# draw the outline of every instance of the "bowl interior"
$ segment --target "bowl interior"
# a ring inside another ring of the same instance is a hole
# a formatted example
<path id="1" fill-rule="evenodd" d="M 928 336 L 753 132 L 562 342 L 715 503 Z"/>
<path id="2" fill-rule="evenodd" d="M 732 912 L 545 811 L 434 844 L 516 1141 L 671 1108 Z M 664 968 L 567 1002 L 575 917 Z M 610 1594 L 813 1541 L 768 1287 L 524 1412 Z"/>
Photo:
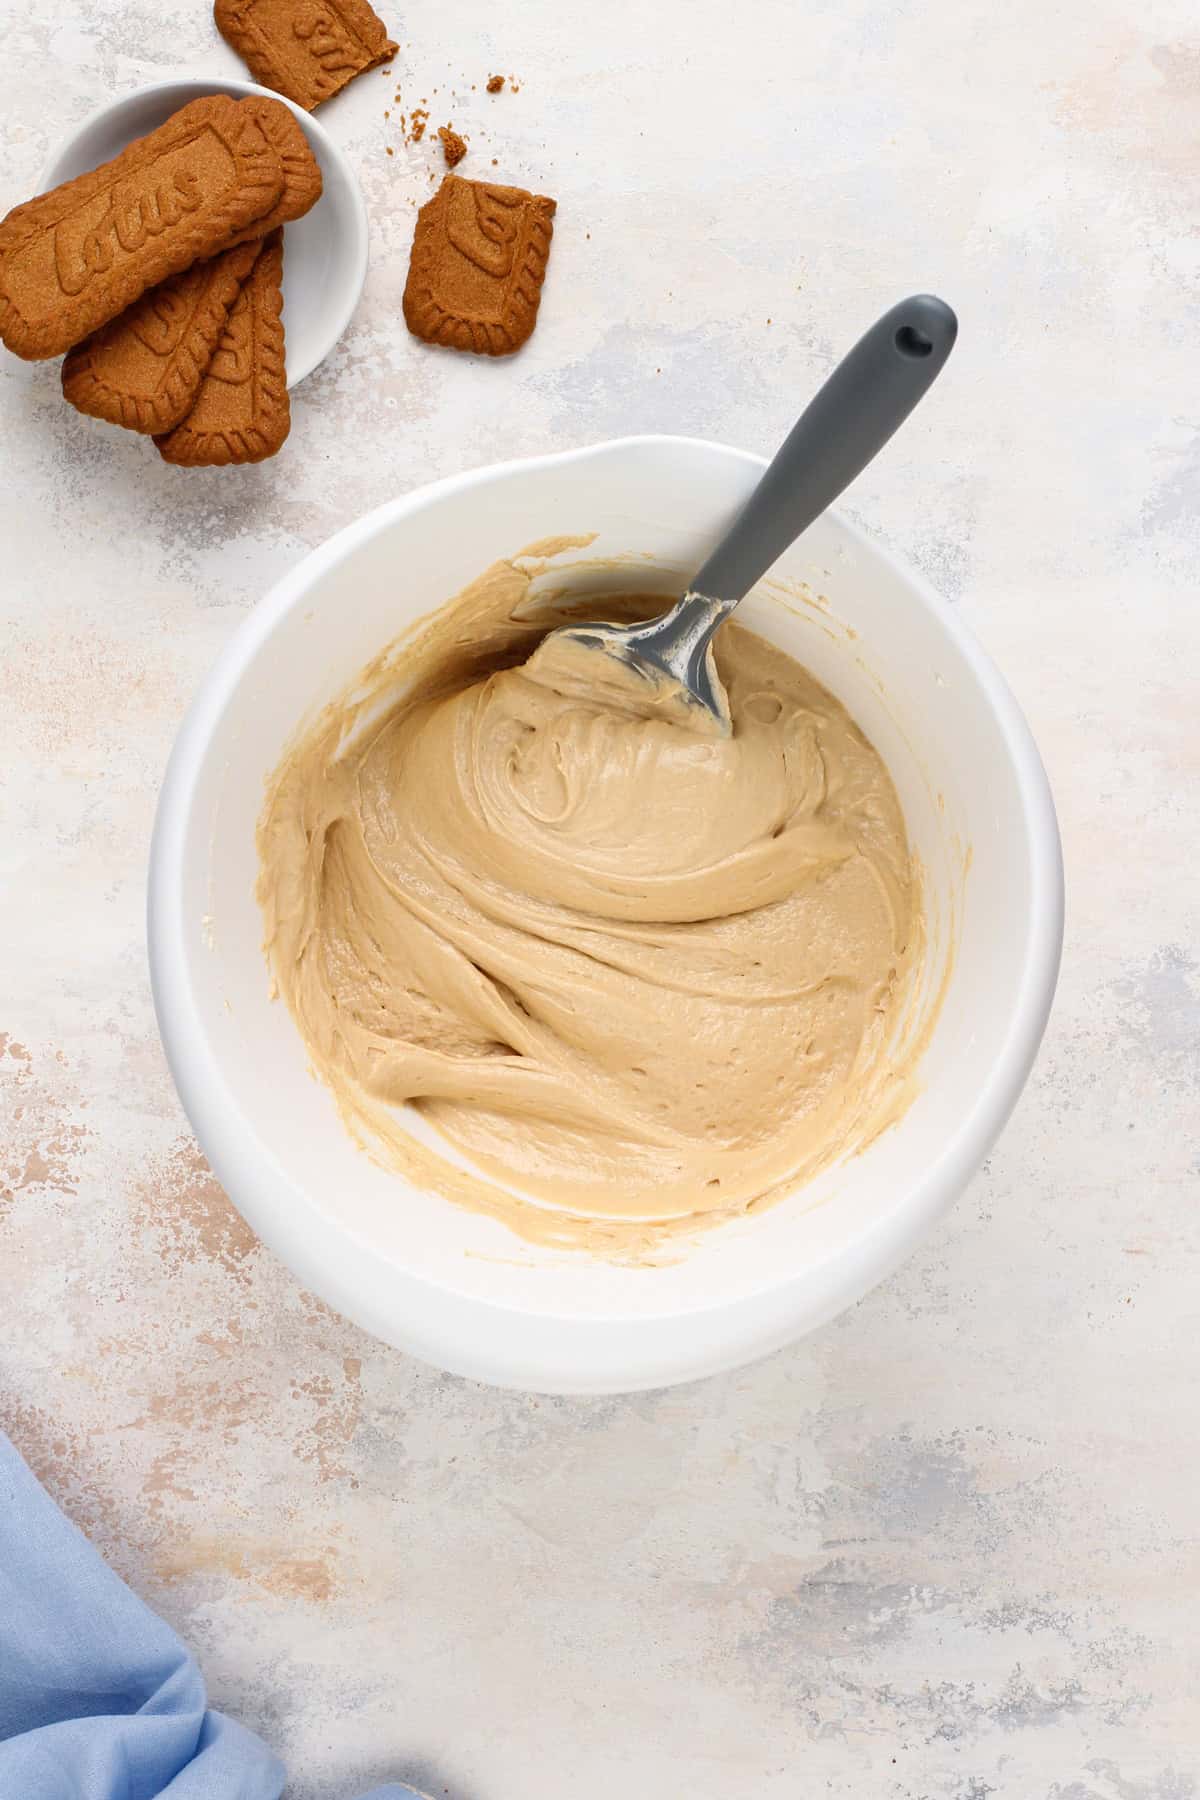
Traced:
<path id="1" fill-rule="evenodd" d="M 306 216 L 286 227 L 283 287 L 288 386 L 293 387 L 321 362 L 341 336 L 357 304 L 365 278 L 368 243 L 365 206 L 358 183 L 346 159 L 322 125 L 283 97 L 249 82 L 207 77 L 158 84 L 131 93 L 96 112 L 57 149 L 42 175 L 43 190 L 87 172 L 114 157 L 131 142 L 157 128 L 182 107 L 204 94 L 259 95 L 284 102 L 298 117 L 323 173 L 322 196 Z"/>
<path id="2" fill-rule="evenodd" d="M 623 580 L 597 559 L 628 559 L 626 580 L 671 591 L 696 567 L 759 476 L 758 459 L 683 440 L 636 441 L 459 478 L 386 507 L 314 554 L 259 607 L 216 670 L 182 733 L 160 811 L 152 892 L 152 959 L 163 1035 L 186 1106 L 217 1172 L 252 1223 L 327 1297 L 384 1337 L 467 1372 L 567 1388 L 590 1382 L 494 1372 L 514 1320 L 666 1324 L 742 1306 L 742 1324 L 665 1363 L 589 1384 L 630 1386 L 702 1372 L 768 1347 L 764 1296 L 779 1296 L 772 1338 L 780 1342 L 857 1297 L 900 1256 L 977 1165 L 1020 1089 L 1044 1022 L 1057 963 L 1054 826 L 1035 750 L 995 673 L 922 586 L 832 515 L 812 527 L 745 604 L 745 621 L 799 658 L 846 704 L 889 763 L 925 873 L 932 942 L 926 1001 L 945 978 L 944 1000 L 921 1065 L 922 1091 L 903 1120 L 860 1153 L 761 1214 L 701 1235 L 676 1263 L 636 1270 L 527 1244 L 507 1231 L 377 1167 L 347 1139 L 327 1092 L 312 1079 L 291 1016 L 269 1000 L 256 901 L 254 832 L 265 780 L 298 724 L 339 691 L 384 644 L 496 560 L 552 533 L 597 534 L 592 545 L 557 556 L 550 579 L 593 589 Z M 473 1335 L 479 1353 L 445 1343 L 416 1317 L 431 1296 L 466 1306 L 446 1332 Z"/>

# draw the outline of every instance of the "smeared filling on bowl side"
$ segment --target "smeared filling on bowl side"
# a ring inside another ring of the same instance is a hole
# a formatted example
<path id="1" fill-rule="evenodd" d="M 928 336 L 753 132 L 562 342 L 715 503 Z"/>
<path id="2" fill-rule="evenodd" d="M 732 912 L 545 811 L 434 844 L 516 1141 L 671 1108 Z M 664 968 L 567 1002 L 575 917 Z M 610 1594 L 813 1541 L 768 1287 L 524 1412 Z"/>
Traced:
<path id="1" fill-rule="evenodd" d="M 651 1252 L 673 1237 L 762 1205 L 875 1135 L 907 1105 L 913 1091 L 903 1018 L 918 978 L 924 943 L 918 883 L 896 794 L 884 763 L 841 705 L 786 653 L 733 622 L 722 628 L 715 649 L 735 728 L 729 740 L 698 734 L 638 706 L 618 685 L 589 696 L 574 682 L 554 685 L 554 660 L 523 666 L 547 630 L 574 614 L 531 600 L 531 568 L 502 561 L 372 666 L 290 746 L 271 781 L 258 832 L 260 902 L 272 975 L 350 1131 L 376 1155 L 420 1184 L 499 1218 L 529 1239 L 623 1256 Z M 410 1104 L 475 1168 L 472 1175 L 419 1143 L 404 1122 Z M 588 615 L 627 620 L 663 610 L 661 595 L 593 604 Z"/>

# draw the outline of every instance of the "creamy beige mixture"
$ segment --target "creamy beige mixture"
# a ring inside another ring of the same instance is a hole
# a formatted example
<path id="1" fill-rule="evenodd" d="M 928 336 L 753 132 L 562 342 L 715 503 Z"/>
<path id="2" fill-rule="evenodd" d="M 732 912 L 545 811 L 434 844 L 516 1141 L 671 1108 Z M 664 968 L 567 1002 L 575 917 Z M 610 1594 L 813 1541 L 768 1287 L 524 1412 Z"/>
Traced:
<path id="1" fill-rule="evenodd" d="M 349 1127 L 379 1155 L 418 1179 L 541 1240 L 623 1252 L 757 1205 L 878 1132 L 908 1100 L 910 1073 L 895 1048 L 897 1017 L 914 984 L 922 943 L 919 897 L 899 804 L 884 764 L 842 707 L 786 654 L 734 623 L 722 627 L 715 652 L 734 720 L 732 737 L 704 736 L 639 705 L 632 688 L 557 680 L 554 657 L 529 658 L 548 627 L 568 615 L 531 608 L 528 572 L 501 562 L 401 647 L 387 652 L 293 744 L 273 779 L 259 829 L 259 890 L 273 975 Z M 409 1102 L 481 1173 L 471 1178 L 415 1143 L 397 1110 Z M 592 606 L 612 619 L 662 611 L 661 597 Z"/>

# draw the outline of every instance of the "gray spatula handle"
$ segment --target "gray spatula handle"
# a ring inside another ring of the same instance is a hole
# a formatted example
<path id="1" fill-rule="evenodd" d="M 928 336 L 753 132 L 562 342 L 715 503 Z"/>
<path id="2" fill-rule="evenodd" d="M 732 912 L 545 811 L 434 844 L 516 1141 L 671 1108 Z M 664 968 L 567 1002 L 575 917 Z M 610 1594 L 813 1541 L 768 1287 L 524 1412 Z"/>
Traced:
<path id="1" fill-rule="evenodd" d="M 729 604 L 739 601 L 800 533 L 827 508 L 883 447 L 931 385 L 948 358 L 957 334 L 957 319 L 949 306 L 931 295 L 917 295 L 898 304 L 883 315 L 844 358 L 793 428 L 735 523 L 692 582 L 690 591 Z"/>

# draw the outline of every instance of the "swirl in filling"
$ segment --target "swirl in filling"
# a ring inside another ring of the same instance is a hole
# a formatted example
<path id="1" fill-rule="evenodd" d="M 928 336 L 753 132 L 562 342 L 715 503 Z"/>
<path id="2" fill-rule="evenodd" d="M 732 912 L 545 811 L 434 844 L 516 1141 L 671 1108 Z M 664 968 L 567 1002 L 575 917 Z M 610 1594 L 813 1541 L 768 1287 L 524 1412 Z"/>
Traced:
<path id="1" fill-rule="evenodd" d="M 722 628 L 715 653 L 734 722 L 729 739 L 699 735 L 644 705 L 618 681 L 590 690 L 531 652 L 562 613 L 531 615 L 527 572 L 501 562 L 400 648 L 387 652 L 291 746 L 273 779 L 259 829 L 259 890 L 271 966 L 320 1078 L 333 1090 L 348 1126 L 384 1160 L 540 1240 L 621 1251 L 770 1200 L 875 1133 L 912 1091 L 895 1032 L 918 975 L 922 946 L 919 892 L 899 804 L 885 765 L 842 706 L 788 655 L 734 622 Z M 415 1146 L 399 1109 L 412 1104 L 479 1172 L 472 1178 Z M 662 598 L 604 603 L 610 618 L 661 611 Z"/>

